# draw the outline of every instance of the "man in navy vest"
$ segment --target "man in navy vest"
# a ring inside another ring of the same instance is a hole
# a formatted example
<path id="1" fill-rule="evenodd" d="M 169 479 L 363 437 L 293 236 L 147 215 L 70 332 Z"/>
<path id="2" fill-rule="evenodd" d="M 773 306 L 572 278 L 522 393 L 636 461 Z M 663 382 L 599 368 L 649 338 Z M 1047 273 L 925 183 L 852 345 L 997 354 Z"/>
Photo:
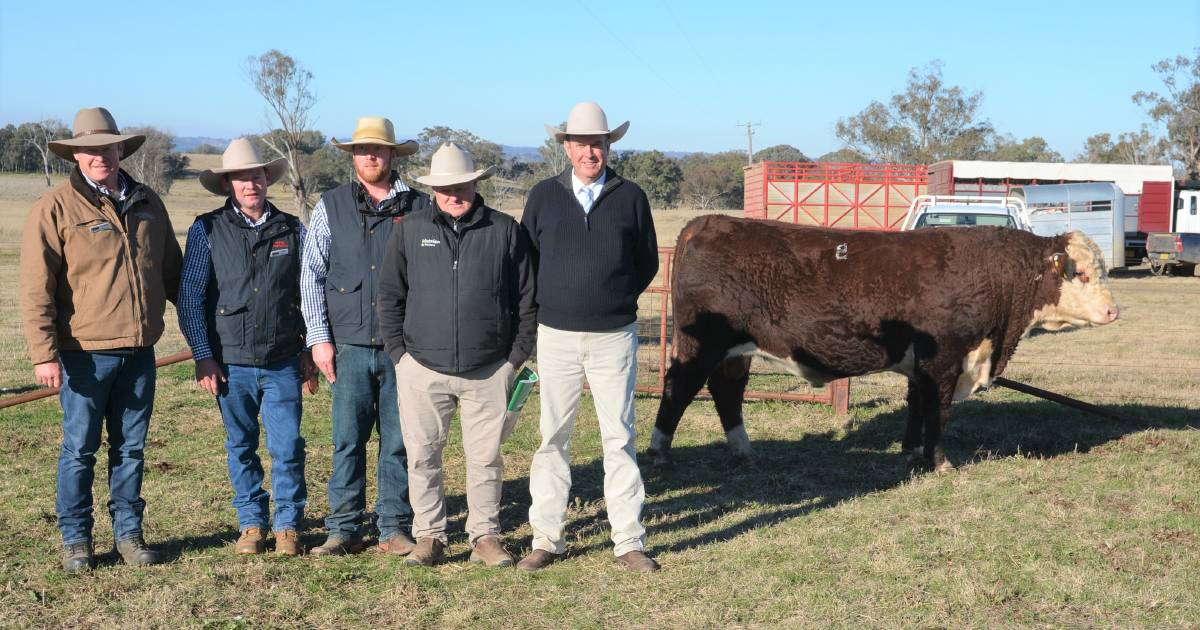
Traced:
<path id="1" fill-rule="evenodd" d="M 277 553 L 294 557 L 303 551 L 298 536 L 307 496 L 304 474 L 305 444 L 300 434 L 302 381 L 315 382 L 315 369 L 304 345 L 304 322 L 300 313 L 299 272 L 305 229 L 297 217 L 278 210 L 267 200 L 266 191 L 287 169 L 286 158 L 265 163 L 250 140 L 240 138 L 232 141 L 222 156 L 222 167 L 201 173 L 200 182 L 210 192 L 227 197 L 223 206 L 197 218 L 188 232 L 179 297 L 180 324 L 195 359 L 196 379 L 202 389 L 216 397 L 226 431 L 227 466 L 234 492 L 233 502 L 241 534 L 234 547 L 237 554 L 259 554 L 265 550 L 267 521 L 273 521 Z M 270 494 L 263 489 L 264 471 L 258 453 L 260 412 L 272 463 L 271 485 L 275 500 L 273 519 L 268 519 Z"/>
<path id="2" fill-rule="evenodd" d="M 352 154 L 355 180 L 323 194 L 311 216 L 301 269 L 302 309 L 314 362 L 330 383 L 333 397 L 333 469 L 328 484 L 329 514 L 326 519 L 327 541 L 311 551 L 316 556 L 342 555 L 363 549 L 366 512 L 366 444 L 374 429 L 379 433 L 376 513 L 381 551 L 406 556 L 415 546 L 407 532 L 412 526 L 412 510 L 408 497 L 407 459 L 398 414 L 394 365 L 385 352 L 376 309 L 378 273 L 392 228 L 409 212 L 430 205 L 428 196 L 409 189 L 391 168 L 393 159 L 416 152 L 415 141 L 397 143 L 392 122 L 382 117 L 360 117 L 351 141 L 332 144 Z"/>

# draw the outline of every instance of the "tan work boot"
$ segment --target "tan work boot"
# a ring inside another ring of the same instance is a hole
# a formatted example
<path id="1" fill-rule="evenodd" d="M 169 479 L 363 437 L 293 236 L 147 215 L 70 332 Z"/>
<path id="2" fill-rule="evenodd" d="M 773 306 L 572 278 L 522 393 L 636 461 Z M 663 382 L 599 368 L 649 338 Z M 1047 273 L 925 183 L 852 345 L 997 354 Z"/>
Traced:
<path id="1" fill-rule="evenodd" d="M 249 527 L 242 530 L 240 536 L 235 544 L 235 553 L 241 555 L 254 555 L 263 553 L 266 539 L 260 527 Z"/>
<path id="2" fill-rule="evenodd" d="M 541 570 L 548 566 L 552 563 L 561 559 L 562 555 L 539 549 L 535 549 L 518 562 L 516 566 L 519 569 L 532 572 Z"/>
<path id="3" fill-rule="evenodd" d="M 411 566 L 431 566 L 443 560 L 445 556 L 444 550 L 445 546 L 440 540 L 432 538 L 421 538 L 417 542 L 415 547 L 405 560 L 405 564 Z"/>
<path id="4" fill-rule="evenodd" d="M 288 556 L 298 556 L 303 554 L 303 547 L 300 541 L 298 531 L 289 529 L 277 532 L 275 549 L 277 554 Z"/>
<path id="5" fill-rule="evenodd" d="M 469 559 L 473 563 L 482 563 L 489 567 L 505 567 L 512 566 L 515 562 L 514 558 L 504 547 L 499 536 L 493 535 L 486 535 L 476 541 Z"/>
<path id="6" fill-rule="evenodd" d="M 378 542 L 379 550 L 391 555 L 404 556 L 410 554 L 416 546 L 415 542 L 408 536 L 401 532 L 397 532 Z"/>
<path id="7" fill-rule="evenodd" d="M 310 550 L 310 555 L 315 557 L 332 556 L 341 556 L 359 552 L 363 550 L 364 546 L 363 540 L 361 536 L 356 536 L 349 538 L 345 538 L 339 535 L 329 535 L 323 544 Z"/>
<path id="8" fill-rule="evenodd" d="M 660 566 L 657 562 L 647 556 L 641 551 L 634 550 L 617 557 L 617 564 L 623 568 L 636 572 L 653 572 L 659 570 Z"/>

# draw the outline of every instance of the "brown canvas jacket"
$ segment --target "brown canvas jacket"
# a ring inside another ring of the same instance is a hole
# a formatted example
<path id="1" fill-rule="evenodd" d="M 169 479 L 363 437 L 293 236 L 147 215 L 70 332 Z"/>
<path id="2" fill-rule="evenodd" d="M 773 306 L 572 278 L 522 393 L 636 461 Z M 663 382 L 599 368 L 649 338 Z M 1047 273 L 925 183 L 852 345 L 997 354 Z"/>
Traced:
<path id="1" fill-rule="evenodd" d="M 175 301 L 178 289 L 182 254 L 166 209 L 158 195 L 122 172 L 129 183 L 124 213 L 110 198 L 99 194 L 87 183 L 76 166 L 69 179 L 38 199 L 25 222 L 20 263 L 21 314 L 31 360 L 36 364 L 56 360 L 60 350 L 99 350 L 152 346 L 164 331 L 165 300 Z"/>

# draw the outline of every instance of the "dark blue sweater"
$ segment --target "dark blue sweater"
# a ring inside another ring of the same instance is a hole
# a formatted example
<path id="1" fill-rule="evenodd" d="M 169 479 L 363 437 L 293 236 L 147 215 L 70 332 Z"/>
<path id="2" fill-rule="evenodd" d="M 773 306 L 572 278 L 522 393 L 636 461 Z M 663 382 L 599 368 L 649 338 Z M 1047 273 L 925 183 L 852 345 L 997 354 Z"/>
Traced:
<path id="1" fill-rule="evenodd" d="M 587 215 L 573 194 L 571 179 L 572 171 L 569 167 L 558 176 L 541 181 L 530 190 L 522 218 L 538 259 L 537 284 L 538 322 L 560 330 L 596 332 L 619 328 L 636 321 L 637 299 L 655 277 L 659 263 L 656 235 L 647 196 L 637 185 L 622 178 L 610 169 L 606 170 L 606 182 Z"/>

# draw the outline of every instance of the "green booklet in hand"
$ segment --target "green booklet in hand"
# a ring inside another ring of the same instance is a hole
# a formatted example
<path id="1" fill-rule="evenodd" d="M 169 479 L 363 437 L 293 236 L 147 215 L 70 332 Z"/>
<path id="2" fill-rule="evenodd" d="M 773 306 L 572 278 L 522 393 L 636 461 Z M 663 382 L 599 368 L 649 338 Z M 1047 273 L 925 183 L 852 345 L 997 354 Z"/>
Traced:
<path id="1" fill-rule="evenodd" d="M 507 409 L 508 412 L 519 412 L 532 392 L 535 385 L 539 379 L 538 375 L 528 367 L 523 367 L 515 379 L 512 388 L 508 402 Z"/>

